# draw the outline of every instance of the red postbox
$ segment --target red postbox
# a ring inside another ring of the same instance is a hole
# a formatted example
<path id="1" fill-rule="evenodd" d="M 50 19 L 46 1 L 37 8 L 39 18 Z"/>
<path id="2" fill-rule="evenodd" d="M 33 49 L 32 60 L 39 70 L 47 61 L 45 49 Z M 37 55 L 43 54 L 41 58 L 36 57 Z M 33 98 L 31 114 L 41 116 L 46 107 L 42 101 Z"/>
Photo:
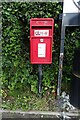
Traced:
<path id="1" fill-rule="evenodd" d="M 53 33 L 54 19 L 50 18 L 33 18 L 31 19 L 30 20 L 30 59 L 32 64 L 51 64 L 52 62 L 52 49 L 53 37 Z"/>

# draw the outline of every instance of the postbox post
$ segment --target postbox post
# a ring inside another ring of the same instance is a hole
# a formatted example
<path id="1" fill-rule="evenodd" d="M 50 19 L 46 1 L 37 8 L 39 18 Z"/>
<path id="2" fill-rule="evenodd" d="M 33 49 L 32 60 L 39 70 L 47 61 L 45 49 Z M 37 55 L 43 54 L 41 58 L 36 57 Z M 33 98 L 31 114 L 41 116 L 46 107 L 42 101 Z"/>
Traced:
<path id="1" fill-rule="evenodd" d="M 38 66 L 38 95 L 41 96 L 42 92 L 42 65 L 40 63 Z"/>

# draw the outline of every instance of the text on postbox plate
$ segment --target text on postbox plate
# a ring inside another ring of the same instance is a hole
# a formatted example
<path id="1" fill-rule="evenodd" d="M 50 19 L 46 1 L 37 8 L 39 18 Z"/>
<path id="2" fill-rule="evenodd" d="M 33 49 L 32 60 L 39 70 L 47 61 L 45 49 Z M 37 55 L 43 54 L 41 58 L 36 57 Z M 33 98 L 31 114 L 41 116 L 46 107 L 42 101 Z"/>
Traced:
<path id="1" fill-rule="evenodd" d="M 34 36 L 49 36 L 49 30 L 34 30 Z"/>

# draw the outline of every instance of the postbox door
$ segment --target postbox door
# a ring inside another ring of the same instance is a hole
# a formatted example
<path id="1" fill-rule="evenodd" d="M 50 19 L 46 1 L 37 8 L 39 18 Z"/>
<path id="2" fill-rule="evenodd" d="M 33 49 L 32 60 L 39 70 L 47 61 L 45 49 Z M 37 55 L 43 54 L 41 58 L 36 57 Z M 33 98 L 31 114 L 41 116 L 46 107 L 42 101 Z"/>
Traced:
<path id="1" fill-rule="evenodd" d="M 38 64 L 36 63 L 40 64 L 44 64 L 48 63 L 48 64 L 52 62 L 52 51 L 51 53 L 52 49 L 52 41 L 51 37 L 45 38 L 47 37 L 43 38 L 35 38 L 37 37 L 34 38 L 33 36 L 31 44 L 32 49 L 31 54 L 32 63 L 36 64 L 34 63 Z"/>

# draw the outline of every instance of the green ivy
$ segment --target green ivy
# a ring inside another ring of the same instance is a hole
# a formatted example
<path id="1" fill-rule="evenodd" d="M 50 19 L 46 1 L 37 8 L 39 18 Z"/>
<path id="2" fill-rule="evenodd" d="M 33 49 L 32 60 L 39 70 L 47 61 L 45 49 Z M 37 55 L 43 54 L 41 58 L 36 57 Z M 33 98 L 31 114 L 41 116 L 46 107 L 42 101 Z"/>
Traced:
<path id="1" fill-rule="evenodd" d="M 11 99 L 9 100 L 15 101 L 12 99 L 16 98 L 16 102 L 10 103 L 11 105 L 11 110 L 15 103 L 15 105 L 14 110 L 17 106 L 18 103 L 20 109 L 21 105 L 22 107 L 23 108 L 28 109 L 28 107 L 29 107 L 27 102 L 26 102 L 26 98 L 29 102 L 32 98 L 28 97 L 34 94 L 38 95 L 37 94 L 37 90 L 38 72 L 38 66 L 36 65 L 32 65 L 30 62 L 30 19 L 33 18 L 46 18 L 51 17 L 49 18 L 54 18 L 55 22 L 54 34 L 53 38 L 54 42 L 52 53 L 53 53 L 53 61 L 51 65 L 43 65 L 43 78 L 42 82 L 43 86 L 43 89 L 44 97 L 47 92 L 53 95 L 53 93 L 55 93 L 57 85 L 58 71 L 58 66 L 60 45 L 61 23 L 59 19 L 59 15 L 62 11 L 62 6 L 60 3 L 44 2 L 32 2 L 28 3 L 24 2 L 4 2 L 3 4 L 2 2 L 3 9 L 2 18 L 3 16 L 2 25 L 3 32 L 2 41 L 2 68 L 3 72 L 2 77 L 2 91 L 4 102 L 4 108 L 8 108 L 6 107 L 10 105 L 7 101 L 7 106 L 5 106 L 5 101 Z M 70 81 L 71 79 L 72 62 L 73 54 L 75 47 L 80 47 L 80 39 L 79 41 L 80 35 L 80 28 L 75 27 L 77 28 L 67 28 L 66 32 L 65 43 L 65 54 L 64 58 L 63 77 L 63 81 Z M 64 82 L 63 87 L 66 83 Z"/>

